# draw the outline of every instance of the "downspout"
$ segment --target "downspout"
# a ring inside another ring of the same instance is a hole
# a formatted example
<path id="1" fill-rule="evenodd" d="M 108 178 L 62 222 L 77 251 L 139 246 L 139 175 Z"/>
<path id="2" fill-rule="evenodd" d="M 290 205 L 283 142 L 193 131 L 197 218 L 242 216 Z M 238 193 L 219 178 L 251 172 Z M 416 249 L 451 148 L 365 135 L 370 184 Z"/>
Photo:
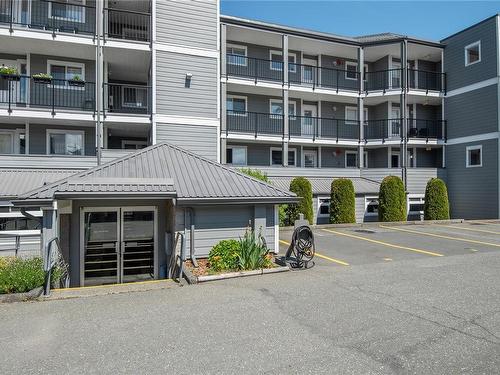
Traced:
<path id="1" fill-rule="evenodd" d="M 25 217 L 29 219 L 37 221 L 41 224 L 42 220 L 42 218 L 41 217 L 37 217 L 27 212 L 25 207 L 22 207 L 20 210 L 21 214 Z"/>
<path id="2" fill-rule="evenodd" d="M 190 258 L 193 264 L 193 266 L 197 268 L 199 266 L 195 255 L 195 213 L 193 207 L 189 207 L 186 209 L 188 213 L 189 211 L 190 234 Z"/>

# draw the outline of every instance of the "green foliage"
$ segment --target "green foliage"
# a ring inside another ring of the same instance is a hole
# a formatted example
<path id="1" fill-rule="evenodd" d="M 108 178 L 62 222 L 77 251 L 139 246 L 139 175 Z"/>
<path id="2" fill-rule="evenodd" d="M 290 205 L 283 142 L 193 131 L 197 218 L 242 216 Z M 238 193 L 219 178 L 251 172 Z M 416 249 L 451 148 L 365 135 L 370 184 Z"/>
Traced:
<path id="1" fill-rule="evenodd" d="M 288 205 L 287 204 L 283 204 L 279 206 L 279 226 L 282 227 L 290 225 L 289 222 L 287 213 L 288 207 Z"/>
<path id="2" fill-rule="evenodd" d="M 39 257 L 25 259 L 21 258 L 10 258 L 1 262 L 0 265 L 0 294 L 13 293 L 22 293 L 27 292 L 35 288 L 43 286 L 44 281 L 43 260 Z"/>
<path id="3" fill-rule="evenodd" d="M 269 180 L 267 174 L 257 169 L 245 168 L 241 168 L 240 171 L 241 172 L 247 175 L 262 181 L 269 183 Z"/>
<path id="4" fill-rule="evenodd" d="M 426 188 L 425 194 L 424 213 L 424 220 L 447 220 L 450 218 L 449 211 L 449 205 L 447 189 L 446 185 L 443 180 L 436 178 L 431 178 L 428 182 Z"/>
<path id="5" fill-rule="evenodd" d="M 386 176 L 383 180 L 380 186 L 379 197 L 379 206 L 378 215 L 379 221 L 385 222 L 398 221 L 406 221 L 407 217 L 407 211 L 406 194 L 402 180 L 396 176 Z"/>
<path id="6" fill-rule="evenodd" d="M 4 66 L 0 66 L 0 74 L 5 75 L 18 75 L 18 71 L 16 68 L 12 67 Z"/>
<path id="7" fill-rule="evenodd" d="M 333 181 L 331 185 L 330 214 L 330 223 L 336 224 L 345 223 L 355 223 L 355 193 L 353 184 L 350 179 L 342 178 L 338 178 Z"/>
<path id="8" fill-rule="evenodd" d="M 224 270 L 234 270 L 238 268 L 238 256 L 240 244 L 237 240 L 231 239 L 233 240 L 222 240 L 211 249 L 208 259 L 209 259 L 210 267 L 212 270 L 218 272 Z"/>
<path id="9" fill-rule="evenodd" d="M 238 266 L 240 270 L 254 270 L 268 267 L 268 250 L 261 234 L 256 237 L 254 231 L 250 230 L 247 230 L 243 238 L 240 238 L 239 243 Z"/>
<path id="10" fill-rule="evenodd" d="M 312 194 L 312 187 L 310 181 L 303 177 L 297 177 L 292 180 L 290 184 L 290 191 L 294 193 L 301 198 L 298 204 L 289 204 L 288 206 L 287 213 L 289 222 L 293 224 L 299 217 L 299 214 L 302 213 L 305 219 L 311 224 L 313 224 L 313 217 Z"/>
<path id="11" fill-rule="evenodd" d="M 82 78 L 78 75 L 74 75 L 71 80 L 81 82 L 83 82 Z"/>
<path id="12" fill-rule="evenodd" d="M 46 79 L 50 79 L 54 78 L 49 74 L 45 73 L 36 73 L 38 74 L 33 74 L 32 77 L 35 78 Z"/>

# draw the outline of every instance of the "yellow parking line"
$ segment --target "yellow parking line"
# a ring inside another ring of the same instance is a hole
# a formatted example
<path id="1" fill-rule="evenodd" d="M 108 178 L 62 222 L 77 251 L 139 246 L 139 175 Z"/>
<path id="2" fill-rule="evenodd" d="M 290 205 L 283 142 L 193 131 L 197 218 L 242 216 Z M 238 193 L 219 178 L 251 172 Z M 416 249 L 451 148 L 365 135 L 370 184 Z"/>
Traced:
<path id="1" fill-rule="evenodd" d="M 441 257 L 445 255 L 425 250 L 408 247 L 385 242 L 364 237 L 346 233 L 336 231 L 328 229 L 322 229 L 325 231 L 339 235 L 353 238 L 382 245 L 389 247 L 407 250 L 428 255 Z"/>
<path id="2" fill-rule="evenodd" d="M 434 237 L 441 238 L 458 241 L 473 243 L 490 246 L 499 247 L 500 247 L 500 244 L 498 244 L 487 242 L 480 241 L 476 240 L 453 237 L 425 232 L 406 229 L 401 228 L 397 228 L 390 226 L 386 226 L 380 225 L 381 228 L 392 229 L 398 231 L 399 231 Z"/>
<path id="3" fill-rule="evenodd" d="M 318 257 L 344 266 L 349 266 L 349 263 L 336 259 L 320 254 L 316 252 L 315 251 L 315 256 L 319 256 Z M 289 242 L 280 239 L 279 241 L 284 244 L 288 246 L 291 244 Z"/>
<path id="4" fill-rule="evenodd" d="M 470 228 L 462 227 L 458 227 L 450 225 L 440 224 L 435 224 L 438 226 L 456 229 L 461 230 L 465 230 L 477 232 L 493 234 L 500 234 L 500 232 L 495 231 L 491 231 L 482 229 Z"/>

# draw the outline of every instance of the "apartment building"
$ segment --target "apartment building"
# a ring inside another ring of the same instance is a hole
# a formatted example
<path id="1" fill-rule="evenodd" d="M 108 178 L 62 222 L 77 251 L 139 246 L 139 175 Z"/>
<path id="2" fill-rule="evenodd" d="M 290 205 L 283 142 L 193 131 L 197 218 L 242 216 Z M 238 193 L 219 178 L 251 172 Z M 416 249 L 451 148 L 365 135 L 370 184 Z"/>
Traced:
<path id="1" fill-rule="evenodd" d="M 128 221 L 141 223 L 150 237 L 154 270 L 148 273 L 159 278 L 165 271 L 164 255 L 178 233 L 183 232 L 193 254 L 203 255 L 222 236 L 239 236 L 250 221 L 254 228 L 265 227 L 266 239 L 277 249 L 277 204 L 291 200 L 285 191 L 294 176 L 304 176 L 312 181 L 316 223 L 328 221 L 329 186 L 333 178 L 351 177 L 356 189 L 356 221 L 376 220 L 378 184 L 388 174 L 402 177 L 408 193 L 409 219 L 420 218 L 427 179 L 441 176 L 448 184 L 452 217 L 495 218 L 499 216 L 498 108 L 499 48 L 498 15 L 438 42 L 389 33 L 354 37 L 347 37 L 221 15 L 218 0 L 143 0 L 0 0 L 0 67 L 9 67 L 0 76 L 0 209 L 11 216 L 14 204 L 42 215 L 46 241 L 68 231 L 77 237 L 61 238 L 75 273 L 73 281 L 80 285 L 85 283 L 85 241 L 80 241 L 91 226 L 86 219 L 122 228 Z M 241 189 L 225 190 L 227 182 L 210 191 L 210 183 L 243 166 L 261 169 L 269 175 L 277 191 L 263 190 L 238 174 L 231 174 Z M 190 196 L 188 180 L 211 193 Z M 220 199 L 225 193 L 228 199 L 223 206 L 207 206 L 207 199 Z M 155 196 L 146 191 L 148 184 L 163 192 Z M 115 191 L 118 179 L 128 196 Z M 49 195 L 41 191 L 45 185 L 54 186 Z M 121 247 L 126 242 L 123 238 L 110 241 Z M 186 175 L 173 173 L 179 169 L 192 171 Z M 140 153 L 142 148 L 155 145 L 159 147 Z M 182 193 L 188 203 L 177 204 Z M 222 163 L 221 170 L 212 168 L 214 162 Z M 120 170 L 113 169 L 116 162 L 124 167 Z"/>

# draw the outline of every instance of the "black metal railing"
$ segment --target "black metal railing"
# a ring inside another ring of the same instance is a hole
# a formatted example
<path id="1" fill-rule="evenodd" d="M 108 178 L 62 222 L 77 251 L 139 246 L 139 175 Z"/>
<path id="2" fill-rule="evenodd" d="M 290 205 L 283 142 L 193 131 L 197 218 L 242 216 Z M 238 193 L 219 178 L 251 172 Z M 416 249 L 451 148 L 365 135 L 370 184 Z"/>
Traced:
<path id="1" fill-rule="evenodd" d="M 359 122 L 342 119 L 325 118 L 305 116 L 290 116 L 289 121 L 289 138 L 305 138 L 314 140 L 318 139 L 341 140 L 359 140 Z"/>
<path id="2" fill-rule="evenodd" d="M 446 74 L 444 73 L 431 71 L 411 69 L 408 69 L 408 87 L 412 89 L 417 89 L 429 91 L 433 91 L 446 92 Z"/>
<path id="3" fill-rule="evenodd" d="M 39 0 L 35 1 L 5 0 L 0 0 L 0 23 L 9 25 L 11 30 L 14 26 L 22 26 L 34 29 L 47 30 L 55 33 L 59 32 L 68 33 L 95 35 L 96 29 L 96 7 L 89 5 L 77 4 L 60 1 Z"/>
<path id="4" fill-rule="evenodd" d="M 278 61 L 246 57 L 245 56 L 228 54 L 226 57 L 226 67 L 227 75 L 237 76 L 247 78 L 251 78 L 255 80 L 275 81 L 282 82 L 283 80 L 283 62 Z"/>
<path id="5" fill-rule="evenodd" d="M 366 92 L 373 91 L 383 90 L 384 91 L 391 89 L 401 89 L 402 85 L 403 69 L 389 69 L 378 71 L 366 72 L 364 77 L 365 81 L 364 84 Z"/>
<path id="6" fill-rule="evenodd" d="M 364 128 L 364 141 L 373 140 L 381 140 L 383 141 L 389 138 L 401 138 L 401 125 L 403 120 L 400 118 L 395 118 L 391 119 L 385 119 L 369 120 L 365 121 Z"/>
<path id="7" fill-rule="evenodd" d="M 15 108 L 50 108 L 54 114 L 57 109 L 63 109 L 81 111 L 95 111 L 95 82 L 89 82 L 59 79 L 39 79 L 28 76 L 0 76 L 0 104 L 8 107 L 9 111 Z"/>
<path id="8" fill-rule="evenodd" d="M 446 139 L 446 120 L 438 120 L 416 119 L 408 119 L 408 138 L 433 139 Z"/>
<path id="9" fill-rule="evenodd" d="M 255 136 L 260 135 L 272 135 L 283 136 L 283 115 L 266 113 L 239 111 L 235 111 L 227 110 L 227 118 L 226 135 L 230 132 L 250 134 Z"/>
<path id="10" fill-rule="evenodd" d="M 105 112 L 116 113 L 151 114 L 151 96 L 151 86 L 133 84 L 111 83 L 105 83 L 103 87 L 103 104 Z"/>
<path id="11" fill-rule="evenodd" d="M 307 86 L 334 89 L 338 91 L 340 90 L 359 91 L 359 72 L 340 69 L 327 68 L 301 64 L 289 63 L 289 84 L 297 84 Z"/>
<path id="12" fill-rule="evenodd" d="M 142 12 L 121 10 L 109 8 L 105 8 L 105 18 L 104 22 L 106 30 L 105 37 L 110 38 L 132 40 L 136 41 L 147 42 L 151 42 L 151 14 Z"/>

